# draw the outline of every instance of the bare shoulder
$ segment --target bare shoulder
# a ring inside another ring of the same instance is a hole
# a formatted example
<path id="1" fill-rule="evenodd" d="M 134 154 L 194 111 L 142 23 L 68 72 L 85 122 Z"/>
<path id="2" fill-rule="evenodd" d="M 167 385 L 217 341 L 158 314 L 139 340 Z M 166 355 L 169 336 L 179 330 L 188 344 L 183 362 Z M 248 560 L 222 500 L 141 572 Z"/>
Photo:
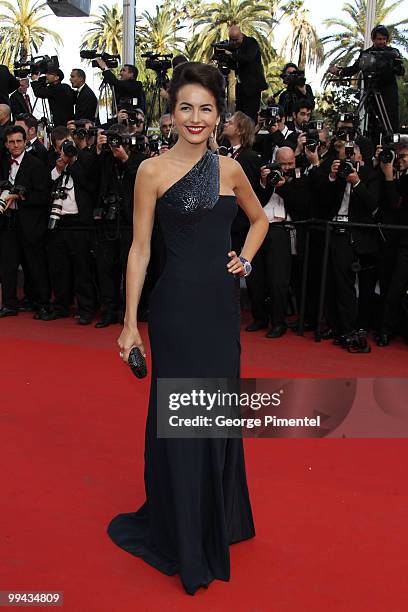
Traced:
<path id="1" fill-rule="evenodd" d="M 156 176 L 159 167 L 159 157 L 154 157 L 143 160 L 139 166 L 138 170 L 138 174 L 141 178 L 145 178 L 150 180 Z"/>
<path id="2" fill-rule="evenodd" d="M 237 176 L 241 171 L 241 165 L 236 160 L 229 157 L 223 156 L 219 156 L 220 163 L 220 167 L 222 174 L 226 179 L 230 178 L 234 182 Z"/>

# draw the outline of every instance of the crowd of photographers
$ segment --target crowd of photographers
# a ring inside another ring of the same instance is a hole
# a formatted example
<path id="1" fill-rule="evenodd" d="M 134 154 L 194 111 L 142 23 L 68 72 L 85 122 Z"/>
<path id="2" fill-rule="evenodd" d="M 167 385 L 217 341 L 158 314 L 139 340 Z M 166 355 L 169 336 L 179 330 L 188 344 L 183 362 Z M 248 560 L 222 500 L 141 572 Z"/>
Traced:
<path id="1" fill-rule="evenodd" d="M 218 134 L 208 145 L 215 153 L 232 157 L 240 163 L 265 209 L 271 227 L 253 262 L 253 270 L 246 280 L 253 320 L 246 328 L 248 332 L 267 329 L 267 338 L 278 338 L 286 333 L 288 312 L 298 313 L 305 270 L 306 274 L 305 330 L 316 330 L 325 239 L 325 222 L 331 222 L 324 306 L 325 328 L 321 336 L 352 352 L 369 352 L 368 333 L 371 329 L 379 346 L 387 346 L 394 334 L 406 334 L 408 274 L 408 231 L 365 227 L 370 224 L 408 225 L 408 137 L 388 131 L 380 143 L 361 135 L 359 115 L 339 113 L 334 126 L 312 119 L 315 96 L 297 66 L 288 62 L 281 73 L 284 89 L 269 98 L 266 107 L 260 110 L 260 94 L 266 87 L 257 42 L 232 26 L 228 42 L 215 44 L 215 55 L 221 72 L 237 71 L 237 112 L 226 116 Z M 123 65 L 118 79 L 112 71 L 112 57 L 91 55 L 103 74 L 103 82 L 110 86 L 117 113 L 101 127 L 98 116 L 98 99 L 86 84 L 83 70 L 72 69 L 69 87 L 60 68 L 50 61 L 37 69 L 20 67 L 20 81 L 0 71 L 0 90 L 15 93 L 3 95 L 0 110 L 0 273 L 2 289 L 1 319 L 31 309 L 36 320 L 49 321 L 70 316 L 73 304 L 78 324 L 89 325 L 99 313 L 95 327 L 105 327 L 120 320 L 126 301 L 124 278 L 132 236 L 133 187 L 138 165 L 149 156 L 164 154 L 177 140 L 167 112 L 160 117 L 159 135 L 146 137 L 146 100 L 135 66 Z M 149 295 L 165 264 L 165 249 L 157 223 L 152 234 L 152 255 L 139 307 L 138 319 L 147 318 Z M 53 125 L 48 148 L 41 141 L 27 91 L 29 71 L 35 98 L 48 100 Z M 232 228 L 232 249 L 240 253 L 250 223 L 240 208 Z M 166 109 L 165 65 L 154 57 L 148 60 L 158 75 L 160 93 Z M 17 273 L 20 265 L 24 273 L 24 298 L 17 299 Z M 187 59 L 181 56 L 173 59 L 173 67 Z M 306 243 L 309 257 L 305 266 Z"/>

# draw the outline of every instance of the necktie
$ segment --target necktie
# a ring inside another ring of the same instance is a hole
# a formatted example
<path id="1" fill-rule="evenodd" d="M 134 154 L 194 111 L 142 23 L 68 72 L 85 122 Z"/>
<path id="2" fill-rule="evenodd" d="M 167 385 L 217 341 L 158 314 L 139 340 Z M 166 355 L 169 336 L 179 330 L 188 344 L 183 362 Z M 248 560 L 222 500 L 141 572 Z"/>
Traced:
<path id="1" fill-rule="evenodd" d="M 28 95 L 29 94 L 24 94 L 24 99 L 28 112 L 31 114 L 32 109 L 30 99 Z"/>
<path id="2" fill-rule="evenodd" d="M 18 166 L 18 161 L 16 159 L 12 158 L 10 158 L 9 161 L 10 166 L 14 165 L 12 164 L 17 164 Z"/>

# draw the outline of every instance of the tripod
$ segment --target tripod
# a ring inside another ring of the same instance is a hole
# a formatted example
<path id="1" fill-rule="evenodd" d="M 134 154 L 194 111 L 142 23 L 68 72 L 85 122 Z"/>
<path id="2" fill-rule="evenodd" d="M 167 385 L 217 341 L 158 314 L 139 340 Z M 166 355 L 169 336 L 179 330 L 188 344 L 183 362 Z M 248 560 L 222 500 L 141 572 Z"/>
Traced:
<path id="1" fill-rule="evenodd" d="M 152 95 L 150 107 L 148 113 L 147 113 L 145 129 L 146 133 L 151 124 L 153 118 L 156 105 L 157 100 L 159 117 L 160 118 L 162 114 L 162 104 L 160 92 L 161 88 L 165 88 L 168 82 L 168 78 L 165 70 L 162 71 L 156 72 L 156 77 Z"/>
<path id="2" fill-rule="evenodd" d="M 382 95 L 379 91 L 374 81 L 374 75 L 370 74 L 366 77 L 367 81 L 367 86 L 361 98 L 358 109 L 360 115 L 364 109 L 364 115 L 362 121 L 362 133 L 378 142 L 377 134 L 381 133 L 388 134 L 392 134 L 393 130 L 385 104 Z"/>
<path id="3" fill-rule="evenodd" d="M 106 117 L 108 121 L 108 111 L 110 101 L 111 103 L 111 117 L 117 116 L 118 111 L 117 104 L 116 96 L 114 88 L 107 84 L 103 79 L 99 87 L 99 93 L 97 107 L 95 113 L 95 121 L 99 116 L 99 112 L 100 106 L 104 106 L 106 109 Z"/>

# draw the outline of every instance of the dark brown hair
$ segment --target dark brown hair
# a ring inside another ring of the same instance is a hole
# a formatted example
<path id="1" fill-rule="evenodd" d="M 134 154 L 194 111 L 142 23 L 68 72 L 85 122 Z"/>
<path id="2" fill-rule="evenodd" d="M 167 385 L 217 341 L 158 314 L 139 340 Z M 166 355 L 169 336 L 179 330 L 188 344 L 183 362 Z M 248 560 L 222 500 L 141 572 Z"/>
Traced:
<path id="1" fill-rule="evenodd" d="M 179 89 L 186 85 L 197 84 L 211 92 L 215 100 L 217 109 L 219 114 L 223 112 L 225 104 L 225 81 L 223 76 L 217 67 L 198 62 L 186 62 L 179 65 L 174 69 L 172 78 L 169 84 L 168 91 L 170 112 L 174 111 L 177 101 L 177 96 Z"/>
<path id="2" fill-rule="evenodd" d="M 242 147 L 249 147 L 253 145 L 255 140 L 255 125 L 252 119 L 241 111 L 236 111 L 233 116 L 236 125 L 240 133 Z"/>

